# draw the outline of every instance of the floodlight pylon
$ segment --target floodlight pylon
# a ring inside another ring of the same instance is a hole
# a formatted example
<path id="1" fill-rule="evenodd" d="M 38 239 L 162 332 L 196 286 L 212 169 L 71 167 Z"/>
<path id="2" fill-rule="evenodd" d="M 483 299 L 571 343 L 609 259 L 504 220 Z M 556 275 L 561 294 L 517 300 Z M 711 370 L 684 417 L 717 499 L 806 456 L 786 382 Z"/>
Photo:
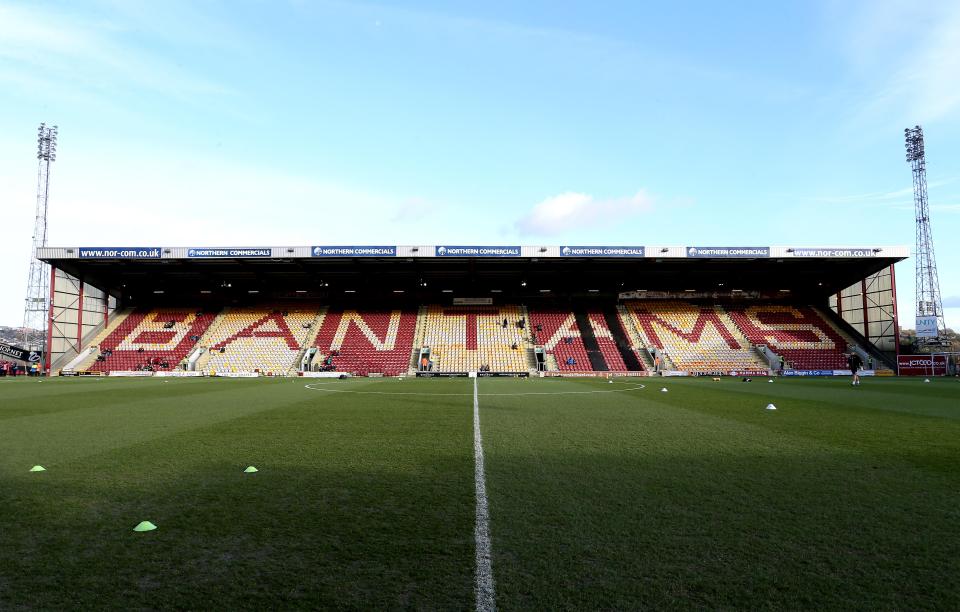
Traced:
<path id="1" fill-rule="evenodd" d="M 25 301 L 23 324 L 20 340 L 24 348 L 36 351 L 44 351 L 48 324 L 49 306 L 50 266 L 37 259 L 37 252 L 39 248 L 47 246 L 47 221 L 51 165 L 56 159 L 58 127 L 41 123 L 38 129 L 37 142 L 38 175 L 35 220 L 30 261 L 27 293 Z"/>

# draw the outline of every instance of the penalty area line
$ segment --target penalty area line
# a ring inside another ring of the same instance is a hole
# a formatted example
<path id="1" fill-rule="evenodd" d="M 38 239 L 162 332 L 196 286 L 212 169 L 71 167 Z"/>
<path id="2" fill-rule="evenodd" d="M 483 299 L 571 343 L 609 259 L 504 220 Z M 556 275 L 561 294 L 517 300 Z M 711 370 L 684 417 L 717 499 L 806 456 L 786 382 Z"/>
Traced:
<path id="1" fill-rule="evenodd" d="M 331 388 L 327 385 L 339 385 L 343 383 L 318 383 L 303 384 L 308 390 L 332 393 L 340 393 L 365 395 L 446 397 L 469 397 L 471 393 L 438 393 L 410 391 L 369 391 Z M 485 393 L 480 395 L 487 397 L 553 396 L 611 394 L 642 390 L 646 388 L 644 384 L 638 383 L 617 382 L 616 385 L 631 385 L 625 387 L 580 391 L 519 392 L 509 393 Z"/>
<path id="2" fill-rule="evenodd" d="M 476 608 L 477 612 L 491 612 L 496 610 L 494 583 L 492 570 L 488 499 L 486 493 L 484 459 L 479 414 L 478 389 L 477 378 L 473 380 L 473 416 L 474 438 L 475 472 L 476 506 L 475 536 L 476 550 L 475 558 L 476 562 L 475 578 Z"/>

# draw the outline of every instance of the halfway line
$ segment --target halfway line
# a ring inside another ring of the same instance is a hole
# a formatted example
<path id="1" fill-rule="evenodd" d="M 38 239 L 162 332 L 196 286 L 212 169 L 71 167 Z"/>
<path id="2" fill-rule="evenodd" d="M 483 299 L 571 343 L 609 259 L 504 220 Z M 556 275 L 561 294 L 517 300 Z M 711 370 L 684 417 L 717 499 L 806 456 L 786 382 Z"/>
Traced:
<path id="1" fill-rule="evenodd" d="M 476 572 L 475 576 L 476 608 L 477 612 L 491 612 L 496 611 L 494 584 L 491 562 L 491 543 L 489 527 L 489 513 L 485 482 L 484 460 L 480 427 L 477 378 L 474 378 L 473 393 L 473 410 L 476 504 L 475 541 L 476 545 Z"/>

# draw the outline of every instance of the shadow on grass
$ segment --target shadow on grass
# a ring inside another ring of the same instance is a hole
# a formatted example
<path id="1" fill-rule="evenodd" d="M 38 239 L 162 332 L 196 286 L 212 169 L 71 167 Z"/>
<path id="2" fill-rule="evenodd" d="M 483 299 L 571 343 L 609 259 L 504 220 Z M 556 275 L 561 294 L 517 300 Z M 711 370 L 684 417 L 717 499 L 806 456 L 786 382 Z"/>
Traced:
<path id="1" fill-rule="evenodd" d="M 10 479 L 0 484 L 0 608 L 105 608 L 258 609 L 284 607 L 365 608 L 468 608 L 473 606 L 473 509 L 472 464 L 454 457 L 426 466 L 384 471 L 264 468 L 256 474 L 242 474 L 243 465 L 210 465 L 187 476 L 158 474 L 138 486 L 120 486 L 117 481 L 69 478 L 47 472 L 45 480 Z M 160 528 L 145 534 L 131 531 L 141 520 L 151 520 Z"/>
<path id="2" fill-rule="evenodd" d="M 695 608 L 718 609 L 960 609 L 960 516 L 956 502 L 956 485 L 899 464 L 880 464 L 846 453 L 793 456 L 727 456 L 707 453 L 700 457 L 630 456 L 565 451 L 524 455 L 488 453 L 487 468 L 498 606 L 502 609 L 634 609 Z"/>
<path id="3" fill-rule="evenodd" d="M 115 379 L 90 378 L 74 380 L 56 380 L 44 386 L 36 386 L 36 378 L 14 390 L 10 388 L 0 412 L 0 420 L 106 408 L 124 404 L 134 405 L 155 394 L 163 393 L 163 398 L 182 403 L 200 401 L 203 397 L 222 392 L 223 388 L 210 384 L 201 384 L 189 379 L 177 380 L 164 387 L 165 379 L 135 379 L 119 382 Z"/>

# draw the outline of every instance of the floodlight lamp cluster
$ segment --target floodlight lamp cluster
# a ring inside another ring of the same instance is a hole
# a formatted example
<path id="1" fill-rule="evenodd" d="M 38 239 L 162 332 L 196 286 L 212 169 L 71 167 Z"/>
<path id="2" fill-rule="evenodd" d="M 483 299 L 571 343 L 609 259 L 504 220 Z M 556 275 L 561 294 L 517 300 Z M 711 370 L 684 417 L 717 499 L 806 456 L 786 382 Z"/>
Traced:
<path id="1" fill-rule="evenodd" d="M 905 128 L 904 132 L 905 138 L 906 161 L 911 162 L 924 159 L 924 143 L 922 127 L 918 125 L 913 128 Z"/>
<path id="2" fill-rule="evenodd" d="M 56 150 L 58 131 L 58 126 L 47 127 L 45 123 L 41 123 L 38 129 L 38 144 L 37 157 L 39 160 L 52 161 L 56 161 Z"/>

